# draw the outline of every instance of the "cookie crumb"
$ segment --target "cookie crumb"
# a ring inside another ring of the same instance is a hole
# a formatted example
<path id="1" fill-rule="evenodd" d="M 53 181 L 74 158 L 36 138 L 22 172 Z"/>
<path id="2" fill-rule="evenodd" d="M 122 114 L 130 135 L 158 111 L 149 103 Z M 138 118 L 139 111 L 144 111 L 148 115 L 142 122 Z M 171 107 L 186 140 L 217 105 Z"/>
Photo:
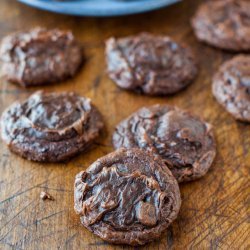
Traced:
<path id="1" fill-rule="evenodd" d="M 40 198 L 43 200 L 49 199 L 47 200 L 54 200 L 54 199 L 51 195 L 44 191 L 43 190 L 40 194 Z"/>

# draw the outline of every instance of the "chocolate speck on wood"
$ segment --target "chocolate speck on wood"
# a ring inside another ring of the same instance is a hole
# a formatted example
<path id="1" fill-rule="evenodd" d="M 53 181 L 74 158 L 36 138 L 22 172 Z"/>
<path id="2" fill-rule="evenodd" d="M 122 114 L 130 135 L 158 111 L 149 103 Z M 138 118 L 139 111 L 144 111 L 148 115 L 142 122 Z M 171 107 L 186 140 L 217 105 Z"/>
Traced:
<path id="1" fill-rule="evenodd" d="M 234 54 L 215 49 L 198 42 L 189 24 L 190 20 L 201 0 L 189 0 L 155 12 L 135 16 L 101 19 L 64 16 L 33 9 L 15 1 L 1 0 L 0 7 L 0 39 L 9 33 L 38 26 L 50 28 L 70 29 L 83 46 L 87 60 L 78 74 L 73 78 L 59 84 L 46 85 L 42 88 L 47 91 L 74 91 L 80 95 L 91 98 L 104 117 L 106 131 L 86 154 L 81 154 L 67 163 L 53 164 L 41 164 L 28 161 L 11 153 L 1 140 L 0 143 L 0 249 L 86 249 L 91 250 L 132 249 L 134 248 L 112 245 L 106 243 L 82 227 L 73 207 L 73 186 L 75 175 L 86 168 L 98 158 L 113 151 L 111 140 L 114 129 L 118 123 L 143 106 L 162 104 L 175 105 L 193 112 L 214 126 L 218 152 L 214 163 L 206 176 L 194 182 L 181 184 L 180 188 L 183 202 L 179 215 L 166 233 L 159 240 L 146 245 L 144 249 L 247 249 L 249 245 L 249 227 L 247 223 L 249 207 L 249 198 L 250 126 L 237 121 L 220 106 L 213 97 L 211 89 L 212 76 L 223 62 L 233 57 Z M 151 97 L 137 94 L 119 89 L 109 78 L 105 72 L 104 41 L 112 36 L 119 37 L 138 34 L 143 31 L 171 36 L 178 42 L 183 42 L 192 48 L 199 63 L 199 74 L 193 83 L 180 93 L 167 97 Z M 23 100 L 39 89 L 34 87 L 27 90 L 0 79 L 0 113 L 15 100 Z M 39 194 L 44 190 L 56 197 L 56 202 L 41 202 Z"/>
<path id="2" fill-rule="evenodd" d="M 54 198 L 48 193 L 44 191 L 43 190 L 40 194 L 40 199 L 45 200 L 54 200 Z"/>

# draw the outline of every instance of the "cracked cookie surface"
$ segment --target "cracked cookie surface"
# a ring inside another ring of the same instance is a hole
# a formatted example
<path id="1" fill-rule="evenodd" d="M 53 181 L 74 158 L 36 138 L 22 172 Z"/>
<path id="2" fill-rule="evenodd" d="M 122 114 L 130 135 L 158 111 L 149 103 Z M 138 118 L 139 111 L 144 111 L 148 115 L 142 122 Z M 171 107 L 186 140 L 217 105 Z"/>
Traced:
<path id="1" fill-rule="evenodd" d="M 142 108 L 124 120 L 117 126 L 113 135 L 113 144 L 115 148 L 122 148 L 120 147 L 131 148 L 138 147 L 152 152 L 160 156 L 168 163 L 170 163 L 169 167 L 178 182 L 194 180 L 203 176 L 207 172 L 213 161 L 216 153 L 215 141 L 214 138 L 211 125 L 202 121 L 201 119 L 191 114 L 176 107 L 165 105 L 156 105 Z"/>
<path id="2" fill-rule="evenodd" d="M 46 93 L 38 91 L 23 102 L 17 102 L 13 104 L 3 112 L 1 119 L 1 134 L 3 139 L 12 151 L 23 157 L 33 161 L 50 162 L 57 162 L 67 160 L 80 152 L 84 151 L 93 141 L 99 134 L 103 126 L 102 118 L 99 112 L 91 103 L 90 99 L 79 96 L 73 92 L 51 93 Z"/>
<path id="3" fill-rule="evenodd" d="M 106 42 L 106 55 L 108 71 L 110 77 L 119 87 L 150 95 L 164 95 L 176 93 L 190 84 L 197 74 L 197 68 L 194 61 L 194 57 L 190 49 L 177 43 L 167 36 L 156 36 L 146 33 L 142 33 L 138 35 L 119 39 L 111 38 Z"/>
<path id="4" fill-rule="evenodd" d="M 202 4 L 198 9 L 192 20 L 192 25 L 196 35 L 199 40 L 216 47 L 229 50 L 238 51 L 250 50 L 250 4 L 249 0 L 220 0 L 216 1 L 209 1 Z"/>
<path id="5" fill-rule="evenodd" d="M 180 208 L 181 200 L 178 184 L 165 164 L 160 157 L 154 155 L 149 152 L 144 152 L 139 149 L 120 149 L 101 158 L 95 162 L 85 171 L 80 172 L 76 177 L 75 182 L 75 210 L 81 217 L 81 222 L 86 228 L 106 241 L 117 244 L 142 245 L 160 237 L 161 233 L 164 232 L 171 222 L 176 218 Z"/>
<path id="6" fill-rule="evenodd" d="M 61 81 L 69 77 L 74 76 L 82 63 L 83 59 L 83 53 L 81 48 L 70 31 L 63 31 L 56 29 L 49 30 L 44 28 L 35 28 L 28 31 L 15 33 L 7 36 L 2 41 L 0 47 L 0 59 L 2 66 L 2 75 L 6 77 L 9 81 L 20 84 L 22 86 L 26 87 L 52 83 L 53 82 Z"/>
<path id="7" fill-rule="evenodd" d="M 232 115 L 238 120 L 246 122 L 250 122 L 250 56 L 244 55 L 239 55 L 230 60 L 225 62 L 220 68 L 213 78 L 213 82 L 212 89 L 214 95 L 218 102 Z"/>

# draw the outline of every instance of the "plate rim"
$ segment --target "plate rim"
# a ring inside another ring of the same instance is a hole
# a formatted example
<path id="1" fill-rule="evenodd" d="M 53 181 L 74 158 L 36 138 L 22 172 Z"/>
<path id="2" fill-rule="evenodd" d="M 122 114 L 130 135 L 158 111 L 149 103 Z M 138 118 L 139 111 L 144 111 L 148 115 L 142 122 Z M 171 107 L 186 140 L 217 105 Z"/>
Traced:
<path id="1" fill-rule="evenodd" d="M 142 1 L 138 2 L 130 3 L 130 8 L 124 8 L 126 3 L 116 3 L 120 5 L 120 7 L 111 9 L 91 8 L 90 5 L 87 9 L 85 2 L 85 6 L 80 4 L 80 2 L 47 2 L 40 0 L 17 0 L 20 2 L 29 6 L 39 9 L 51 12 L 67 15 L 79 16 L 100 17 L 105 17 L 120 16 L 136 14 L 143 13 L 151 11 L 176 3 L 183 1 L 181 0 L 157 0 L 151 1 L 146 4 Z M 143 3 L 143 6 L 138 4 Z"/>

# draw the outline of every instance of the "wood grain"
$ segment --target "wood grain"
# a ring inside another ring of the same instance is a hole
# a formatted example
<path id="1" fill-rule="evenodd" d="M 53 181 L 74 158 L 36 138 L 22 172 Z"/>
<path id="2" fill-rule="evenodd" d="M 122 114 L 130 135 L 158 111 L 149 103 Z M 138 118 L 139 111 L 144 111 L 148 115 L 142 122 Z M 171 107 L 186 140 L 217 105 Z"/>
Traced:
<path id="1" fill-rule="evenodd" d="M 74 90 L 81 95 L 90 97 L 104 115 L 106 126 L 106 130 L 90 151 L 75 158 L 65 164 L 41 164 L 30 162 L 10 153 L 6 146 L 1 141 L 0 164 L 0 249 L 116 249 L 133 249 L 126 246 L 116 246 L 110 245 L 93 235 L 81 226 L 78 218 L 73 209 L 73 185 L 75 174 L 86 168 L 99 157 L 112 151 L 111 136 L 114 128 L 117 123 L 142 106 L 160 103 L 174 104 L 186 109 L 191 110 L 214 125 L 218 147 L 218 153 L 215 161 L 211 169 L 206 176 L 198 181 L 181 185 L 183 204 L 178 218 L 159 241 L 147 245 L 142 249 L 250 249 L 249 234 L 249 200 L 250 134 L 250 126 L 236 121 L 219 106 L 212 96 L 211 91 L 211 77 L 223 61 L 234 55 L 214 49 L 196 41 L 188 21 L 201 1 L 195 0 L 187 0 L 172 7 L 147 14 L 125 17 L 101 19 L 73 17 L 53 14 L 33 9 L 20 4 L 15 1 L 1 0 L 0 7 L 0 38 L 11 32 L 40 25 L 52 28 L 56 27 L 72 30 L 79 41 L 83 44 L 87 60 L 83 68 L 75 78 L 62 83 L 44 87 L 48 91 Z M 146 31 L 158 34 L 166 34 L 193 47 L 199 63 L 200 70 L 199 75 L 193 84 L 185 90 L 175 96 L 156 98 L 138 95 L 118 89 L 105 73 L 104 49 L 103 41 L 111 36 L 124 36 L 134 34 L 142 31 Z M 0 112 L 15 100 L 23 100 L 39 88 L 24 89 L 1 80 L 0 87 Z M 46 190 L 54 197 L 56 201 L 42 201 L 39 197 L 41 190 Z"/>

